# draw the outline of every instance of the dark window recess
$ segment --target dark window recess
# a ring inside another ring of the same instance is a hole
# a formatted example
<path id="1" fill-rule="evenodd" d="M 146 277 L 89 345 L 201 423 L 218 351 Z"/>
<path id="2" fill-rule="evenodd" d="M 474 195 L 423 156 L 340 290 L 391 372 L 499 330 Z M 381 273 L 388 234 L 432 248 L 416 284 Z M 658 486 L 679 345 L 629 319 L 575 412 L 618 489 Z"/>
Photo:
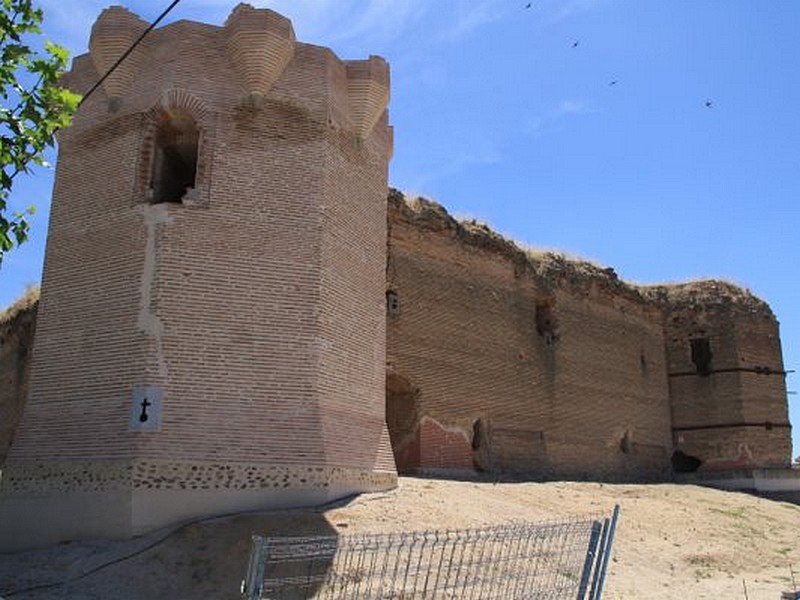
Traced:
<path id="1" fill-rule="evenodd" d="M 473 424 L 472 439 L 472 448 L 475 452 L 480 449 L 482 444 L 483 431 L 483 427 L 481 419 L 477 419 Z"/>
<path id="2" fill-rule="evenodd" d="M 163 117 L 157 128 L 154 142 L 152 175 L 151 179 L 152 203 L 160 203 L 169 202 L 180 203 L 187 191 L 194 188 L 197 170 L 199 132 L 192 118 L 185 114 L 177 112 Z"/>
<path id="3" fill-rule="evenodd" d="M 538 335 L 543 338 L 547 344 L 554 343 L 558 338 L 556 331 L 556 322 L 552 305 L 548 303 L 542 303 L 536 305 L 536 327 Z"/>
<path id="4" fill-rule="evenodd" d="M 691 358 L 696 368 L 697 373 L 702 376 L 709 376 L 712 370 L 711 366 L 712 358 L 712 354 L 710 346 L 710 342 L 708 338 L 696 338 L 691 340 Z"/>
<path id="5" fill-rule="evenodd" d="M 391 316 L 395 316 L 400 314 L 400 302 L 399 297 L 396 291 L 392 290 L 388 290 L 386 293 L 386 299 L 387 313 Z"/>

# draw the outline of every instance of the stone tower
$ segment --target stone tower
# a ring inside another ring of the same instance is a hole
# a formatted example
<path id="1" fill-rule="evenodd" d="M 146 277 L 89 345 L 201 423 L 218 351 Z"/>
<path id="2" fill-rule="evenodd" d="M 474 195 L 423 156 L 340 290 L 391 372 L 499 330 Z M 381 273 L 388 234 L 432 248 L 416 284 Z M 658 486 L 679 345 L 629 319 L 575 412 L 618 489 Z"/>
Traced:
<path id="1" fill-rule="evenodd" d="M 382 58 L 342 62 L 329 49 L 297 42 L 290 21 L 273 12 L 239 4 L 222 27 L 181 20 L 153 32 L 80 108 L 71 127 L 62 132 L 27 405 L 10 451 L 0 487 L 0 549 L 28 547 L 69 539 L 128 536 L 185 519 L 262 508 L 316 504 L 352 493 L 394 487 L 396 476 L 385 420 L 385 278 L 387 167 L 392 150 L 392 128 L 388 125 L 389 67 Z M 148 25 L 123 7 L 105 9 L 93 27 L 89 54 L 77 57 L 64 83 L 84 94 Z"/>

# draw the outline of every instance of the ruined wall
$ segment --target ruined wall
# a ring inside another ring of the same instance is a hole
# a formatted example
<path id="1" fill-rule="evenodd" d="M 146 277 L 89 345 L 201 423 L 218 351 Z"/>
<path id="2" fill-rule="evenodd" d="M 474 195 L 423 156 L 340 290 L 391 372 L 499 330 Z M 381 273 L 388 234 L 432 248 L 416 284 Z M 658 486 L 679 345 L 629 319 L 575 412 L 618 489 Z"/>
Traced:
<path id="1" fill-rule="evenodd" d="M 0 470 L 2 470 L 8 450 L 13 440 L 16 428 L 24 410 L 28 384 L 30 354 L 32 349 L 36 320 L 37 305 L 35 301 L 27 305 L 10 310 L 8 314 L 0 317 Z"/>
<path id="2" fill-rule="evenodd" d="M 768 305 L 745 290 L 725 283 L 708 281 L 682 285 L 653 287 L 647 291 L 664 310 L 674 441 L 683 461 L 675 465 L 678 471 L 698 468 L 703 471 L 756 467 L 786 467 L 790 466 L 791 436 L 786 398 L 785 379 L 777 321 Z"/>
<path id="3" fill-rule="evenodd" d="M 547 256 L 536 260 L 481 226 L 456 223 L 440 206 L 420 200 L 410 206 L 396 193 L 389 202 L 390 235 L 387 274 L 388 331 L 387 356 L 393 373 L 406 379 L 417 391 L 409 408 L 415 411 L 418 427 L 394 439 L 399 469 L 478 469 L 551 477 L 556 476 L 633 479 L 666 477 L 671 449 L 669 402 L 660 314 L 633 289 L 621 283 L 611 271 Z M 397 399 L 389 394 L 387 413 Z"/>
<path id="4" fill-rule="evenodd" d="M 60 147 L 27 409 L 17 431 L 0 490 L 0 519 L 16 526 L 0 531 L 0 545 L 108 535 L 123 536 L 193 516 L 263 507 L 319 503 L 348 493 L 394 486 L 396 479 L 384 414 L 384 299 L 386 174 L 393 140 L 385 109 L 389 92 L 389 67 L 380 57 L 342 62 L 328 49 L 295 41 L 291 23 L 276 13 L 239 5 L 222 28 L 181 20 L 149 34 L 145 42 L 79 110 L 71 127 L 60 133 Z M 147 24 L 120 6 L 104 10 L 94 27 L 88 55 L 77 57 L 64 82 L 83 93 Z"/>

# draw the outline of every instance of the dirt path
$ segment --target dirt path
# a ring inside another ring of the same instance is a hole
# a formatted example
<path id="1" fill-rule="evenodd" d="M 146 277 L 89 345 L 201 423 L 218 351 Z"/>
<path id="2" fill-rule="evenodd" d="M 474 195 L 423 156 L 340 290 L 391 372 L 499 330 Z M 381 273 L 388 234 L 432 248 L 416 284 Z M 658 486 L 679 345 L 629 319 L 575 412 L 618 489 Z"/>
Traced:
<path id="1" fill-rule="evenodd" d="M 461 482 L 401 477 L 397 491 L 361 496 L 323 511 L 290 511 L 261 515 L 248 515 L 194 524 L 123 543 L 65 544 L 47 550 L 0 556 L 0 597 L 6 592 L 8 600 L 57 599 L 236 599 L 245 567 L 252 532 L 293 533 L 372 532 L 419 529 L 473 527 L 511 521 L 553 519 L 599 511 L 609 512 L 615 503 L 621 504 L 621 516 L 604 599 L 744 599 L 742 580 L 746 582 L 749 600 L 779 600 L 781 592 L 791 588 L 789 565 L 793 563 L 800 586 L 800 506 L 686 485 L 621 485 L 564 482 L 521 483 Z M 119 561 L 75 582 L 21 594 L 7 595 L 13 589 L 64 580 L 115 560 Z M 135 557 L 119 560 L 135 551 Z"/>

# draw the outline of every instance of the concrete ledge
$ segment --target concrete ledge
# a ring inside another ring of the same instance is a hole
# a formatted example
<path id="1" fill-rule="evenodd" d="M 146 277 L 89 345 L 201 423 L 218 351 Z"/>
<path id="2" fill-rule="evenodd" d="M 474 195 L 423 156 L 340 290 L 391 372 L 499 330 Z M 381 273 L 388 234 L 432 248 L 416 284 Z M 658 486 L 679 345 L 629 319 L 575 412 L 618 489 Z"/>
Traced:
<path id="1" fill-rule="evenodd" d="M 787 469 L 746 469 L 733 471 L 719 472 L 693 473 L 676 475 L 676 481 L 680 483 L 690 483 L 728 490 L 749 491 L 760 493 L 795 493 L 800 494 L 800 469 L 785 468 Z"/>
<path id="2" fill-rule="evenodd" d="M 0 553 L 44 547 L 66 541 L 100 539 L 125 539 L 161 528 L 204 518 L 222 516 L 251 511 L 315 506 L 355 494 L 393 489 L 397 484 L 396 474 L 387 472 L 365 472 L 349 481 L 337 477 L 334 471 L 324 486 L 289 486 L 278 489 L 270 487 L 243 489 L 153 489 L 141 488 L 99 491 L 17 495 L 0 499 Z"/>

